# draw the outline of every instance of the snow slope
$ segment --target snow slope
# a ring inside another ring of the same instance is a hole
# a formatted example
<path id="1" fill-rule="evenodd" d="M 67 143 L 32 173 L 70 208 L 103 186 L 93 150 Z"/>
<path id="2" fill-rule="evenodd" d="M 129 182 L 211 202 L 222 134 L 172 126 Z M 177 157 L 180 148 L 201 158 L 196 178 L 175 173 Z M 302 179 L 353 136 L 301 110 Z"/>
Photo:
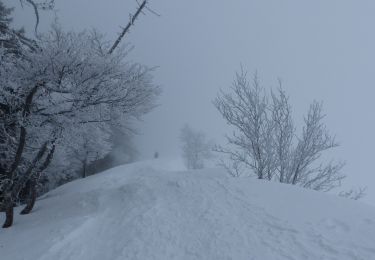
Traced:
<path id="1" fill-rule="evenodd" d="M 165 168 L 175 168 L 156 161 L 139 163 L 118 167 L 94 176 L 65 185 L 49 193 L 38 201 L 35 209 L 30 216 L 16 216 L 15 225 L 9 230 L 0 230 L 0 260 L 7 260 L 61 260 L 79 259 L 77 260 L 168 259 L 247 259 L 267 260 L 288 259 L 338 259 L 375 260 L 375 209 L 364 204 L 325 194 L 301 189 L 291 186 L 260 181 L 248 178 L 230 178 L 222 170 L 214 169 L 199 171 L 171 171 Z"/>

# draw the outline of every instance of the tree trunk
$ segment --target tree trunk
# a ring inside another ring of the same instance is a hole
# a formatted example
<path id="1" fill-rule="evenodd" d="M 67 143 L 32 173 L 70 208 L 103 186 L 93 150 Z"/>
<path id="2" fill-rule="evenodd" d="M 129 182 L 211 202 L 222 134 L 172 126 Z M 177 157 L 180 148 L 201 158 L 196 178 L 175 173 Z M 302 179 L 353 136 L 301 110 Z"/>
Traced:
<path id="1" fill-rule="evenodd" d="M 36 188 L 37 182 L 36 180 L 29 180 L 26 185 L 26 191 L 29 197 L 28 196 L 26 207 L 22 210 L 20 214 L 23 215 L 29 214 L 32 210 L 35 204 L 37 196 L 37 192 Z M 55 145 L 54 142 L 52 148 L 49 152 L 45 160 L 39 169 L 38 172 L 39 175 L 48 167 L 52 160 L 54 153 L 55 149 Z"/>
<path id="2" fill-rule="evenodd" d="M 82 178 L 86 178 L 87 172 L 86 174 L 87 168 L 87 162 L 88 161 L 84 160 L 83 165 Z"/>
<path id="3" fill-rule="evenodd" d="M 25 127 L 21 125 L 20 130 L 20 134 L 18 144 L 18 146 L 15 157 L 8 174 L 9 175 L 8 177 L 12 179 L 12 177 L 14 173 L 18 167 L 21 161 L 23 152 L 26 144 L 26 138 L 27 132 Z M 32 104 L 34 96 L 36 93 L 39 87 L 43 86 L 45 83 L 43 82 L 41 83 L 37 83 L 26 97 L 25 103 L 22 114 L 23 118 L 27 118 L 30 113 L 30 108 Z"/>
<path id="4" fill-rule="evenodd" d="M 13 222 L 13 216 L 14 214 L 13 203 L 10 201 L 6 203 L 5 213 L 6 215 L 6 219 L 2 227 L 4 228 L 8 228 L 12 226 Z"/>
<path id="5" fill-rule="evenodd" d="M 28 181 L 27 186 L 27 191 L 29 198 L 28 196 L 26 207 L 22 210 L 20 214 L 23 215 L 29 214 L 32 210 L 35 204 L 36 199 L 37 195 L 36 188 L 36 182 L 34 181 Z"/>

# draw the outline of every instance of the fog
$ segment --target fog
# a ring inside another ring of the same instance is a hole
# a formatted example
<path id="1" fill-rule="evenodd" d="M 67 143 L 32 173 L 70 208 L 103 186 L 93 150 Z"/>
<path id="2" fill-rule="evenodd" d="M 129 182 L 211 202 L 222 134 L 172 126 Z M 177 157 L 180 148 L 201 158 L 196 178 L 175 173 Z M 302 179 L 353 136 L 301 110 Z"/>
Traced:
<path id="1" fill-rule="evenodd" d="M 278 85 L 276 80 L 280 77 L 293 105 L 296 121 L 301 122 L 309 105 L 314 99 L 323 101 L 328 127 L 342 145 L 329 155 L 347 162 L 344 172 L 348 176 L 342 188 L 368 186 L 368 194 L 364 201 L 375 204 L 375 177 L 373 173 L 373 150 L 375 146 L 375 119 L 372 113 L 375 109 L 374 95 L 375 53 L 375 37 L 373 33 L 375 1 L 322 0 L 310 1 L 284 0 L 235 0 L 231 1 L 195 0 L 184 1 L 176 0 L 152 0 L 150 6 L 160 17 L 148 12 L 137 21 L 126 41 L 135 47 L 128 58 L 155 68 L 155 82 L 164 89 L 158 107 L 144 118 L 138 126 L 141 134 L 136 138 L 142 158 L 151 158 L 156 150 L 163 157 L 176 157 L 180 155 L 179 131 L 186 122 L 194 128 L 203 131 L 217 142 L 223 142 L 223 136 L 231 130 L 211 103 L 220 89 L 228 89 L 241 65 L 251 73 L 257 71 L 264 85 L 270 87 Z M 109 41 L 113 41 L 135 8 L 135 1 L 129 0 L 100 1 L 96 0 L 56 0 L 56 13 L 59 22 L 66 29 L 78 30 L 95 28 L 104 33 Z M 4 0 L 7 5 L 16 7 L 15 26 L 24 26 L 28 32 L 33 32 L 34 20 L 32 9 L 27 7 L 21 8 L 18 0 Z M 40 31 L 47 30 L 55 15 L 50 13 L 41 13 Z"/>

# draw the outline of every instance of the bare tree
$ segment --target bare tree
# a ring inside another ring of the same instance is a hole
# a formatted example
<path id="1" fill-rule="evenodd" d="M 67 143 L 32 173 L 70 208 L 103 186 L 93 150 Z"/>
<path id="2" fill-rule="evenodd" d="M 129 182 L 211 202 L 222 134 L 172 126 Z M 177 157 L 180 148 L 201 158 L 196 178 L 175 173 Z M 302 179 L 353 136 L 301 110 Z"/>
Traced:
<path id="1" fill-rule="evenodd" d="M 256 74 L 252 82 L 248 81 L 246 73 L 243 71 L 236 76 L 231 93 L 220 92 L 214 103 L 217 108 L 229 125 L 233 126 L 235 130 L 231 136 L 227 136 L 228 147 L 217 146 L 215 150 L 228 155 L 229 161 L 225 165 L 232 175 L 239 176 L 245 171 L 251 171 L 260 179 L 276 180 L 280 182 L 296 185 L 315 190 L 327 191 L 340 185 L 341 181 L 345 176 L 339 172 L 345 164 L 340 162 L 318 163 L 324 151 L 339 146 L 335 139 L 330 135 L 323 121 L 325 115 L 322 112 L 322 104 L 314 101 L 311 105 L 305 120 L 301 138 L 297 138 L 288 97 L 280 85 L 276 93 L 271 91 L 270 98 L 260 83 Z"/>
<path id="2" fill-rule="evenodd" d="M 192 130 L 187 124 L 181 130 L 180 138 L 182 143 L 182 150 L 183 154 L 182 154 L 188 169 L 200 169 L 204 168 L 206 160 L 212 158 L 212 142 L 208 141 L 204 133 Z"/>

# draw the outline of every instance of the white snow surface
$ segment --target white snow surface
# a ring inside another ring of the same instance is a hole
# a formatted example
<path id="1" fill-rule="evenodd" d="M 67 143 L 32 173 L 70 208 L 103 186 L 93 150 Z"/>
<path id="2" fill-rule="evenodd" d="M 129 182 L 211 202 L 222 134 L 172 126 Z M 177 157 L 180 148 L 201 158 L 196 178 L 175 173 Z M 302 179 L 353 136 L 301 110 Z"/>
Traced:
<path id="1" fill-rule="evenodd" d="M 268 260 L 289 259 L 304 260 L 308 259 L 367 260 L 375 259 L 375 208 L 361 203 L 322 193 L 306 190 L 292 186 L 256 180 L 251 178 L 230 178 L 222 169 L 209 169 L 198 171 L 175 171 L 177 165 L 162 163 L 156 160 L 117 167 L 94 176 L 67 184 L 47 194 L 38 200 L 35 209 L 30 216 L 15 215 L 14 227 L 0 230 L 0 260 L 83 260 L 192 259 L 216 260 L 225 259 Z M 5 220 L 2 214 L 0 221 Z"/>

